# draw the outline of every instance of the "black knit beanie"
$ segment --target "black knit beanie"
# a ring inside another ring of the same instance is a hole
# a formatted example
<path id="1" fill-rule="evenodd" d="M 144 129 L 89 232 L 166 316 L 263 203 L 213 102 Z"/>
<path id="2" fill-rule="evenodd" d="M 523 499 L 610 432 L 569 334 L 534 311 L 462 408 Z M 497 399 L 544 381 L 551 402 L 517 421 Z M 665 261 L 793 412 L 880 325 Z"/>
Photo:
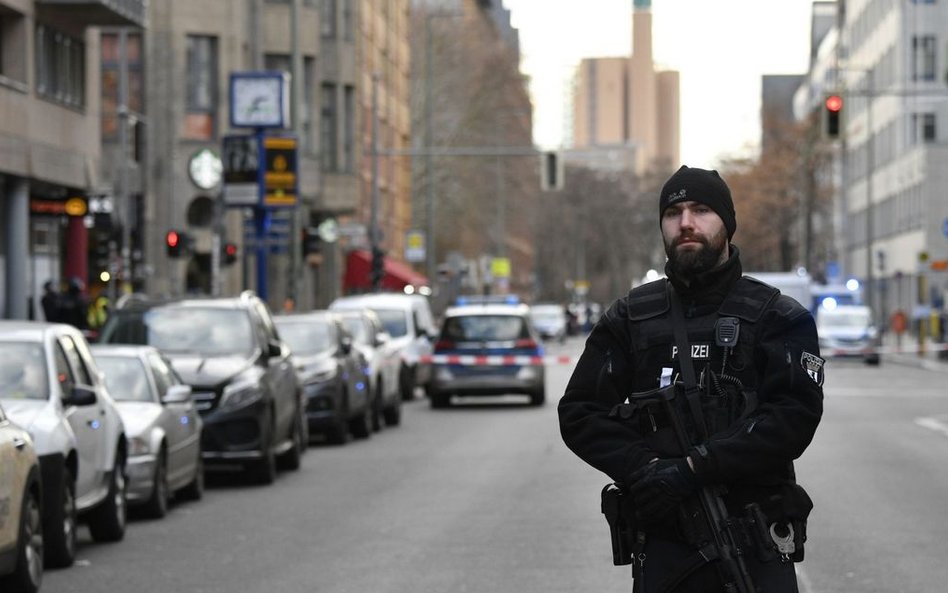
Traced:
<path id="1" fill-rule="evenodd" d="M 678 171 L 669 178 L 662 188 L 660 196 L 660 220 L 665 209 L 671 205 L 679 202 L 692 201 L 704 204 L 711 208 L 722 220 L 727 231 L 729 240 L 733 237 L 736 227 L 736 220 L 734 207 L 730 191 L 727 185 L 716 170 L 708 170 L 697 168 L 692 168 L 683 165 Z"/>

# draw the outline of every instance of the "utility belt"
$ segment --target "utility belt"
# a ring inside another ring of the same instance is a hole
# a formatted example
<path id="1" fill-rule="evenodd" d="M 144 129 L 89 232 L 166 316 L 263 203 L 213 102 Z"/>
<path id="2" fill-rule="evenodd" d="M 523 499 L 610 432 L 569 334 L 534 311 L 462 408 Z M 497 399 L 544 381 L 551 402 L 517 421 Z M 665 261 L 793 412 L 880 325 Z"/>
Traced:
<path id="1" fill-rule="evenodd" d="M 752 502 L 744 505 L 742 513 L 734 513 L 726 519 L 736 528 L 732 531 L 738 535 L 738 544 L 746 556 L 751 553 L 760 562 L 783 561 L 801 562 L 804 558 L 804 545 L 806 541 L 807 516 L 812 508 L 812 501 L 802 488 L 794 483 L 780 486 L 780 493 L 771 496 L 764 503 Z M 676 521 L 650 525 L 636 514 L 632 499 L 621 486 L 611 482 L 603 488 L 601 494 L 601 508 L 610 529 L 614 566 L 633 564 L 633 572 L 644 560 L 644 544 L 648 536 L 685 543 L 697 551 L 704 549 L 713 539 L 706 522 L 700 519 L 700 505 L 697 499 L 686 500 L 679 511 Z"/>

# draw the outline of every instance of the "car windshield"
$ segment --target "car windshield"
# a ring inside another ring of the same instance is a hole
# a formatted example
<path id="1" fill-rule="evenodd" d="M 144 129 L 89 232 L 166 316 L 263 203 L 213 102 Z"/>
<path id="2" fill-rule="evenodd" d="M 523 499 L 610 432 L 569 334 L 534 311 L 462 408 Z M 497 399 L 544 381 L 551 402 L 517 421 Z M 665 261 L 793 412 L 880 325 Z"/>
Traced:
<path id="1" fill-rule="evenodd" d="M 312 355 L 332 350 L 335 346 L 337 340 L 335 327 L 330 321 L 323 319 L 312 319 L 307 321 L 295 320 L 291 321 L 285 320 L 277 320 L 277 326 L 281 336 L 295 355 Z"/>
<path id="2" fill-rule="evenodd" d="M 241 310 L 210 307 L 160 307 L 149 311 L 143 316 L 147 331 L 147 344 L 169 353 L 190 353 L 208 356 L 224 356 L 229 355 L 250 356 L 254 343 L 251 324 L 247 312 Z"/>
<path id="3" fill-rule="evenodd" d="M 387 333 L 394 338 L 401 337 L 408 334 L 407 320 L 405 311 L 401 310 L 376 309 L 371 309 L 377 314 Z"/>
<path id="4" fill-rule="evenodd" d="M 25 342 L 0 342 L 0 399 L 25 399 L 46 400 L 49 395 L 49 384 L 47 374 L 47 369 L 42 344 Z"/>
<path id="5" fill-rule="evenodd" d="M 451 317 L 446 320 L 443 330 L 443 338 L 448 340 L 461 341 L 507 341 L 530 337 L 523 319 L 517 316 L 507 315 L 471 315 Z"/>
<path id="6" fill-rule="evenodd" d="M 865 312 L 856 311 L 854 312 L 837 312 L 820 316 L 820 326 L 827 328 L 851 328 L 855 329 L 868 327 L 871 323 L 869 315 Z"/>
<path id="7" fill-rule="evenodd" d="M 343 318 L 343 323 L 347 330 L 352 336 L 354 341 L 360 344 L 369 344 L 370 342 L 367 327 L 361 318 L 353 316 L 347 316 Z"/>
<path id="8" fill-rule="evenodd" d="M 144 364 L 136 357 L 114 356 L 95 354 L 96 364 L 104 374 L 106 386 L 111 396 L 118 401 L 150 402 L 154 401 L 149 385 Z"/>

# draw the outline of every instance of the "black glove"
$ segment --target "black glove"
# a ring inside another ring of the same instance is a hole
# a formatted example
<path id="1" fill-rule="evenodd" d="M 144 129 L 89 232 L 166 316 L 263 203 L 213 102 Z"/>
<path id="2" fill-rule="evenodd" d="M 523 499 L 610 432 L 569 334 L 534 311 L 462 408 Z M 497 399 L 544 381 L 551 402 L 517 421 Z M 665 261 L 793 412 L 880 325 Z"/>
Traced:
<path id="1" fill-rule="evenodd" d="M 685 458 L 674 458 L 670 459 L 660 459 L 644 466 L 629 476 L 628 491 L 632 497 L 638 516 L 647 521 L 661 518 L 674 509 L 698 487 L 696 476 L 689 466 Z"/>

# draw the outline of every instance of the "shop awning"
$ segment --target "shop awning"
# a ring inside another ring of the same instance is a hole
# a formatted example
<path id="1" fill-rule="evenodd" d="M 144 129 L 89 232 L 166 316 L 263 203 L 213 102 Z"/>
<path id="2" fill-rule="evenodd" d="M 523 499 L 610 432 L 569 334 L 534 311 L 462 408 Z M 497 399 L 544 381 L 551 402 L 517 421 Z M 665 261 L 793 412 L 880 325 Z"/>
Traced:
<path id="1" fill-rule="evenodd" d="M 371 277 L 371 252 L 367 250 L 352 250 L 347 256 L 345 273 L 343 279 L 343 291 L 348 292 L 364 292 L 372 290 Z M 415 271 L 407 264 L 385 257 L 384 273 L 380 289 L 390 291 L 401 291 L 408 285 L 417 287 L 429 285 L 426 276 Z"/>

